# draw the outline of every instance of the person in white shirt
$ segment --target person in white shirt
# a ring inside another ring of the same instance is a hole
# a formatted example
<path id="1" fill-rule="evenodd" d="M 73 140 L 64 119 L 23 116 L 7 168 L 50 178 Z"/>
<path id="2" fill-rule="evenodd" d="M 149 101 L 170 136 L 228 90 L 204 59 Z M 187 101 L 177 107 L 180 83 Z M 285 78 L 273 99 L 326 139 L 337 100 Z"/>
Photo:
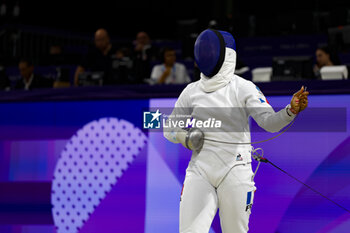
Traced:
<path id="1" fill-rule="evenodd" d="M 151 79 L 152 83 L 163 84 L 182 84 L 189 83 L 191 80 L 188 74 L 186 67 L 182 64 L 176 62 L 176 53 L 174 49 L 170 48 L 165 48 L 163 54 L 163 59 L 164 59 L 162 64 L 156 65 L 153 68 L 151 74 Z"/>
<path id="2" fill-rule="evenodd" d="M 252 82 L 244 79 L 234 74 L 236 62 L 235 40 L 231 34 L 227 32 L 208 29 L 202 32 L 198 37 L 195 44 L 195 60 L 201 72 L 201 79 L 188 85 L 180 95 L 175 105 L 172 115 L 189 116 L 192 122 L 195 120 L 220 119 L 224 127 L 214 130 L 199 129 L 199 126 L 188 129 L 173 126 L 168 129 L 163 128 L 164 136 L 173 143 L 179 143 L 192 150 L 192 156 L 187 169 L 180 204 L 180 233 L 203 233 L 208 232 L 218 208 L 219 210 L 222 232 L 227 233 L 248 233 L 248 224 L 256 187 L 253 179 L 254 175 L 251 166 L 251 140 L 248 116 L 252 116 L 259 126 L 270 132 L 277 132 L 293 121 L 296 115 L 307 107 L 308 101 L 307 97 L 309 93 L 305 91 L 303 86 L 293 97 L 289 105 L 277 112 L 274 111 L 259 88 Z M 229 114 L 232 109 L 233 114 Z"/>

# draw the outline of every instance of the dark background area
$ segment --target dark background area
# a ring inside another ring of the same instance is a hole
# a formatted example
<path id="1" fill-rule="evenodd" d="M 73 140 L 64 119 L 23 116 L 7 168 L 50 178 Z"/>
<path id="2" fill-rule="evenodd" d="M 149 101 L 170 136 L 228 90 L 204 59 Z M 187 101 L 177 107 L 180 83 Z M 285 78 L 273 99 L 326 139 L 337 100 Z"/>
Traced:
<path id="1" fill-rule="evenodd" d="M 198 22 L 193 26 L 198 32 L 206 27 L 211 19 L 215 19 L 221 24 L 231 24 L 235 33 L 239 36 L 261 36 L 287 34 L 300 34 L 325 33 L 328 27 L 350 24 L 350 1 L 341 0 L 323 1 L 318 0 L 270 1 L 231 1 L 227 0 L 217 1 L 182 0 L 172 1 L 151 0 L 137 1 L 133 0 L 123 1 L 61 1 L 22 1 L 17 1 L 20 6 L 20 23 L 68 30 L 85 33 L 93 33 L 98 27 L 105 27 L 114 35 L 122 37 L 134 37 L 137 31 L 144 30 L 149 32 L 153 38 L 178 38 L 182 30 L 176 21 L 194 19 Z M 15 1 L 6 1 L 10 6 Z M 231 19 L 226 18 L 229 14 L 233 15 Z"/>
<path id="2" fill-rule="evenodd" d="M 18 77 L 18 61 L 23 57 L 31 59 L 35 65 L 49 66 L 47 59 L 51 46 L 57 45 L 62 48 L 62 52 L 64 56 L 65 76 L 69 76 L 71 81 L 76 66 L 80 63 L 90 48 L 95 46 L 93 40 L 95 31 L 99 28 L 106 28 L 111 37 L 112 43 L 116 48 L 126 48 L 132 52 L 135 46 L 134 41 L 137 33 L 144 30 L 151 36 L 152 46 L 158 49 L 157 60 L 152 62 L 152 66 L 161 61 L 161 49 L 167 47 L 175 48 L 178 61 L 185 64 L 192 78 L 194 75 L 193 48 L 195 40 L 199 33 L 210 26 L 214 28 L 231 32 L 237 41 L 238 58 L 242 61 L 240 65 L 250 67 L 246 78 L 251 78 L 251 70 L 258 67 L 272 67 L 273 58 L 277 56 L 308 56 L 312 59 L 311 64 L 315 63 L 315 52 L 318 47 L 329 45 L 334 53 L 338 53 L 341 64 L 350 65 L 350 25 L 350 7 L 350 1 L 340 0 L 325 1 L 317 0 L 267 1 L 257 1 L 219 0 L 215 1 L 183 0 L 172 1 L 154 0 L 137 1 L 133 0 L 121 1 L 80 1 L 54 0 L 50 1 L 0 0 L 0 65 L 6 66 L 6 74 L 10 77 Z M 36 71 L 40 72 L 46 76 L 58 76 L 54 66 L 53 72 L 46 67 L 37 67 Z M 15 6 L 19 6 L 19 15 L 13 16 Z M 5 3 L 7 8 L 5 17 L 1 7 Z"/>

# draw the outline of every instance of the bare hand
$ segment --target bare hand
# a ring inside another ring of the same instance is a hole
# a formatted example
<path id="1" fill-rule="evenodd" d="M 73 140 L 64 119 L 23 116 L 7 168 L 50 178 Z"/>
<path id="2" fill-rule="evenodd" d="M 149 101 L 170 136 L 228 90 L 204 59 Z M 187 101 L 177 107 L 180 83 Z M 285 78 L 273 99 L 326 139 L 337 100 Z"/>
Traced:
<path id="1" fill-rule="evenodd" d="M 158 81 L 158 84 L 163 84 L 168 76 L 170 75 L 172 67 L 166 66 L 166 69 L 165 70 Z"/>
<path id="2" fill-rule="evenodd" d="M 309 92 L 305 91 L 304 91 L 301 96 L 299 102 L 300 108 L 300 112 L 304 110 L 308 105 L 308 98 Z"/>
<path id="3" fill-rule="evenodd" d="M 292 112 L 297 113 L 301 112 L 302 111 L 307 107 L 308 103 L 308 97 L 309 93 L 308 91 L 304 91 L 305 89 L 303 85 L 300 90 L 298 92 L 294 94 L 290 104 Z"/>
<path id="4" fill-rule="evenodd" d="M 163 74 L 166 76 L 170 75 L 172 67 L 166 66 L 166 68 Z"/>

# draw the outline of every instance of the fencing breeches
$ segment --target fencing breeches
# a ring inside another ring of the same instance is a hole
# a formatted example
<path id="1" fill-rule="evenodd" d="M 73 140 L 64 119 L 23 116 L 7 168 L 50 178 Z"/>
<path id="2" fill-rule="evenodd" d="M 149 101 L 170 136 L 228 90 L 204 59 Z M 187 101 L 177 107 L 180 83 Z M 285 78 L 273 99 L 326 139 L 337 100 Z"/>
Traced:
<path id="1" fill-rule="evenodd" d="M 183 189 L 181 196 L 180 209 L 180 233 L 205 233 L 209 232 L 210 226 L 219 207 L 220 222 L 223 233 L 244 233 L 248 232 L 248 228 L 249 218 L 256 188 L 253 179 L 253 174 L 250 163 L 246 164 L 237 165 L 230 170 L 226 175 L 220 185 L 216 188 L 202 175 L 200 170 L 195 166 L 191 166 L 187 169 Z"/>

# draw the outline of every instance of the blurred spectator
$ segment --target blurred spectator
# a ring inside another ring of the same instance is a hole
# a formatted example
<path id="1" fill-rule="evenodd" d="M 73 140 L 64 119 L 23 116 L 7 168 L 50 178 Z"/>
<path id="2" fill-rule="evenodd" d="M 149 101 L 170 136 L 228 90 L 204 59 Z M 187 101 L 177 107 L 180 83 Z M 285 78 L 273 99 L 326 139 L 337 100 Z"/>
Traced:
<path id="1" fill-rule="evenodd" d="M 325 66 L 341 65 L 339 59 L 331 49 L 327 46 L 324 46 L 319 48 L 316 51 L 316 63 L 314 67 L 314 73 L 318 80 L 319 79 L 321 78 L 320 69 Z"/>
<path id="2" fill-rule="evenodd" d="M 133 62 L 130 56 L 130 51 L 127 47 L 123 47 L 119 49 L 118 49 L 114 57 L 112 64 L 113 73 L 112 74 L 111 84 L 130 84 L 134 81 L 132 76 L 131 75 L 131 71 L 133 66 Z"/>
<path id="3" fill-rule="evenodd" d="M 133 61 L 133 74 L 136 83 L 144 83 L 144 79 L 149 79 L 151 71 L 151 62 L 156 60 L 157 53 L 157 49 L 152 46 L 151 41 L 149 35 L 145 32 L 142 31 L 137 34 L 136 39 L 134 42 L 135 46 L 134 48 Z"/>
<path id="4" fill-rule="evenodd" d="M 96 78 L 103 80 L 103 84 L 109 84 L 112 68 L 112 59 L 116 52 L 116 49 L 112 46 L 108 32 L 104 29 L 98 29 L 95 34 L 94 41 L 94 48 L 90 49 L 87 54 L 82 61 L 78 66 L 76 70 L 74 79 L 75 85 L 79 85 L 79 76 L 87 72 L 91 72 L 90 76 L 101 76 Z"/>
<path id="5" fill-rule="evenodd" d="M 178 84 L 189 83 L 191 80 L 189 76 L 185 66 L 182 64 L 176 62 L 176 54 L 174 49 L 170 48 L 165 48 L 163 51 L 163 64 L 161 64 L 154 66 L 151 75 L 151 79 L 152 83 L 163 84 Z"/>
<path id="6" fill-rule="evenodd" d="M 21 89 L 28 90 L 40 88 L 52 88 L 53 86 L 53 80 L 46 78 L 34 73 L 34 65 L 27 59 L 22 59 L 19 63 L 18 67 L 20 72 L 21 78 L 22 79 L 18 80 L 14 87 L 14 89 Z"/>

